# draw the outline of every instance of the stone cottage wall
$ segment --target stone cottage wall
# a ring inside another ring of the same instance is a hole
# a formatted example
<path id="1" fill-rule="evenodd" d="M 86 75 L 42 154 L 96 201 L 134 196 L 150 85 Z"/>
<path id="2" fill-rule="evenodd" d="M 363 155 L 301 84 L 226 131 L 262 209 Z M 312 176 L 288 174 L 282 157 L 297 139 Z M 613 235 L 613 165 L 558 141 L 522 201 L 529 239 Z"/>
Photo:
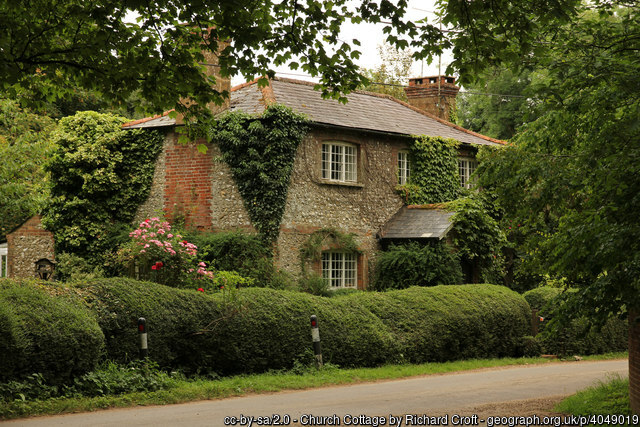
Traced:
<path id="1" fill-rule="evenodd" d="M 8 277 L 15 278 L 35 278 L 35 262 L 43 258 L 54 261 L 54 244 L 53 233 L 43 229 L 41 225 L 41 216 L 34 216 L 13 232 L 7 235 L 8 251 L 7 263 Z"/>
<path id="2" fill-rule="evenodd" d="M 392 138 L 384 135 L 315 127 L 299 147 L 294 166 L 279 238 L 277 263 L 280 268 L 295 274 L 300 272 L 299 250 L 313 232 L 330 226 L 346 233 L 354 233 L 363 253 L 359 260 L 358 271 L 359 276 L 358 287 L 365 287 L 369 280 L 369 268 L 380 248 L 376 235 L 382 227 L 402 206 L 402 201 L 395 191 L 397 183 L 397 150 L 408 148 L 403 138 Z M 341 184 L 323 180 L 321 170 L 321 149 L 323 142 L 341 142 L 355 144 L 358 148 L 358 179 L 356 184 Z M 312 266 L 319 272 L 320 265 Z"/>
<path id="3" fill-rule="evenodd" d="M 640 415 L 640 316 L 640 309 L 629 313 L 629 367 L 630 389 L 630 405 L 633 413 Z"/>

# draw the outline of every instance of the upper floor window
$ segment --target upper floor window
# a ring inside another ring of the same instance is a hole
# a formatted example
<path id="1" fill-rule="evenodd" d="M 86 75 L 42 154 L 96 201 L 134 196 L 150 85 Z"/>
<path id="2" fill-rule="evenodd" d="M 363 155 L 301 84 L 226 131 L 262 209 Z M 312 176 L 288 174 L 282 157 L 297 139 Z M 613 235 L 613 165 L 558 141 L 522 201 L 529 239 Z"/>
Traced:
<path id="1" fill-rule="evenodd" d="M 409 156 L 407 151 L 398 151 L 398 184 L 403 185 L 407 183 L 409 179 L 410 175 L 410 169 Z"/>
<path id="2" fill-rule="evenodd" d="M 322 252 L 322 278 L 327 281 L 331 289 L 344 288 L 353 288 L 357 287 L 357 254 L 344 252 Z"/>
<path id="3" fill-rule="evenodd" d="M 470 188 L 473 182 L 472 181 L 471 176 L 477 167 L 477 161 L 473 158 L 459 158 L 458 160 L 460 181 L 462 188 Z"/>
<path id="4" fill-rule="evenodd" d="M 345 143 L 332 142 L 322 144 L 322 178 L 333 181 L 342 182 L 357 182 L 357 146 Z"/>

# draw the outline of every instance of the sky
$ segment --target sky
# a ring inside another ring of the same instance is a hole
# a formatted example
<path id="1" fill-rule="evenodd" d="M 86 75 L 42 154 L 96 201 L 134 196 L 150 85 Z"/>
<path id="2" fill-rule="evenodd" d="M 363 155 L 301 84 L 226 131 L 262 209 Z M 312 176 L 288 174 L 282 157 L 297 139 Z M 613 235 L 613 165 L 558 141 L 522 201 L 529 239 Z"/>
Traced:
<path id="1" fill-rule="evenodd" d="M 344 25 L 340 39 L 347 41 L 356 38 L 361 42 L 361 47 L 355 47 L 363 54 L 356 62 L 361 68 L 374 68 L 381 63 L 378 53 L 377 46 L 383 44 L 385 37 L 383 33 L 384 24 L 349 24 Z M 412 20 L 420 20 L 426 16 L 430 21 L 436 19 L 433 13 L 436 9 L 435 0 L 409 0 L 409 5 L 407 17 Z M 411 77 L 431 76 L 438 75 L 438 62 L 435 58 L 431 65 L 417 61 L 413 64 Z M 284 66 L 282 67 L 275 67 L 276 75 L 303 80 L 318 81 L 300 70 L 293 71 Z M 443 54 L 441 69 L 443 73 L 452 60 L 451 51 Z M 231 79 L 234 86 L 244 82 L 244 78 L 240 75 Z"/>

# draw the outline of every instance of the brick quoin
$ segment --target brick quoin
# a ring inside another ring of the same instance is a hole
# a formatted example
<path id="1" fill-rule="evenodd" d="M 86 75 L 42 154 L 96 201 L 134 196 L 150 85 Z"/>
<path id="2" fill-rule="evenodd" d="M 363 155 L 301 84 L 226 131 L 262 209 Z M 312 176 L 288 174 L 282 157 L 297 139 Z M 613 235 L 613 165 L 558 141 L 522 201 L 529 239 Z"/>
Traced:
<path id="1" fill-rule="evenodd" d="M 640 414 L 640 317 L 640 311 L 636 310 L 630 312 L 629 317 L 629 367 L 630 389 L 630 405 L 633 413 Z"/>
<path id="2" fill-rule="evenodd" d="M 165 213 L 168 219 L 172 220 L 177 215 L 183 215 L 187 226 L 200 230 L 210 230 L 212 225 L 211 201 L 212 197 L 212 184 L 211 173 L 213 160 L 209 149 L 206 154 L 198 152 L 197 145 L 205 142 L 203 141 L 186 144 L 178 144 L 176 137 L 166 149 L 166 173 L 164 193 L 165 197 Z M 205 144 L 210 149 L 210 144 Z"/>

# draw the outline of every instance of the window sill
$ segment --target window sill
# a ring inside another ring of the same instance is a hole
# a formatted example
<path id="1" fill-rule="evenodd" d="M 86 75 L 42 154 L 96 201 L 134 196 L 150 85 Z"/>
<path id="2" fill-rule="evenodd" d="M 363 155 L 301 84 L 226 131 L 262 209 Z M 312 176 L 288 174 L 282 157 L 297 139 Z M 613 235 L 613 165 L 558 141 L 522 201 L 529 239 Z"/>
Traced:
<path id="1" fill-rule="evenodd" d="M 348 187 L 363 188 L 364 184 L 357 182 L 346 182 L 338 181 L 323 179 L 318 179 L 316 182 L 320 184 L 328 185 L 332 185 Z"/>

